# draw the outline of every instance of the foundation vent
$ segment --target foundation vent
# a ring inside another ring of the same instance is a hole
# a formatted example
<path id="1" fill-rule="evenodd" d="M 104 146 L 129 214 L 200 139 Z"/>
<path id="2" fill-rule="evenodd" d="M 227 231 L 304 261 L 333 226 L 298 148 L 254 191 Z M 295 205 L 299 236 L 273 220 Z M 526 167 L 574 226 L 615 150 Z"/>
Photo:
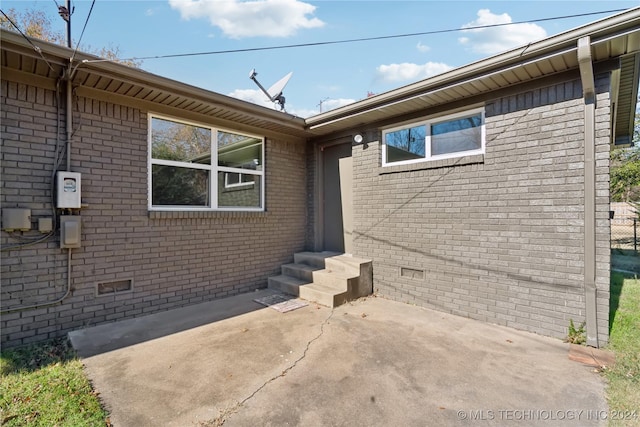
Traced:
<path id="1" fill-rule="evenodd" d="M 419 270 L 410 268 L 402 267 L 401 266 L 400 273 L 401 277 L 404 277 L 414 279 L 424 279 L 424 270 Z"/>
<path id="2" fill-rule="evenodd" d="M 122 293 L 131 292 L 133 288 L 133 279 L 127 279 L 123 280 L 116 280 L 116 281 L 97 283 L 97 294 L 98 296 L 118 294 Z"/>

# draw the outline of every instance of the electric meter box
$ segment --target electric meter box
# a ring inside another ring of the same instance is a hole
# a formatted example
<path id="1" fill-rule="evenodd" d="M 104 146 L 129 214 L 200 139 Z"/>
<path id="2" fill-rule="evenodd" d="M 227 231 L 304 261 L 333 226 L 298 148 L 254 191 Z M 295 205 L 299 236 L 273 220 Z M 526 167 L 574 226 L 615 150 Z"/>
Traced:
<path id="1" fill-rule="evenodd" d="M 64 209 L 77 209 L 81 208 L 81 174 L 72 172 L 57 172 L 57 208 Z"/>

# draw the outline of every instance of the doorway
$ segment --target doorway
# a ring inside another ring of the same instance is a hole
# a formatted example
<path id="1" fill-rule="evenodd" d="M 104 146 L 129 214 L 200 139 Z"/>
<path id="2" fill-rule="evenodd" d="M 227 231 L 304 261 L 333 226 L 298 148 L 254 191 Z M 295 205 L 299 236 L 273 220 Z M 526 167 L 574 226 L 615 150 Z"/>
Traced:
<path id="1" fill-rule="evenodd" d="M 323 250 L 347 253 L 352 253 L 353 214 L 352 203 L 352 176 L 353 170 L 351 152 L 351 142 L 321 146 L 322 172 L 322 224 Z"/>

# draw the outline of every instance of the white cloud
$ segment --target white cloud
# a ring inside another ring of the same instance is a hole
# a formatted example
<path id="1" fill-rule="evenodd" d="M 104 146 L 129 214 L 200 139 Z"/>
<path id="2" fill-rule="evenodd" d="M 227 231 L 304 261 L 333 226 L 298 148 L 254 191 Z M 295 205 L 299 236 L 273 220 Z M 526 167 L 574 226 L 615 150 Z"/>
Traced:
<path id="1" fill-rule="evenodd" d="M 297 30 L 322 27 L 325 23 L 317 18 L 309 16 L 314 13 L 316 6 L 297 0 L 254 0 L 250 1 L 230 0 L 221 1 L 205 0 L 169 0 L 170 7 L 179 11 L 183 19 L 208 19 L 212 26 L 219 27 L 226 36 L 233 38 L 255 37 L 259 36 L 278 37 L 285 37 L 293 35 Z"/>
<path id="2" fill-rule="evenodd" d="M 408 63 L 381 65 L 377 67 L 377 76 L 383 80 L 389 82 L 408 81 L 412 80 L 414 81 L 440 74 L 453 68 L 445 63 L 428 62 L 421 65 L 420 64 Z"/>
<path id="3" fill-rule="evenodd" d="M 229 96 L 275 110 L 280 110 L 279 105 L 268 100 L 262 91 L 255 89 L 237 89 L 228 94 Z M 296 108 L 294 104 L 288 102 L 285 104 L 287 113 L 295 115 L 304 118 L 319 114 L 319 109 Z M 355 102 L 355 99 L 347 99 L 342 98 L 338 99 L 331 99 L 323 101 L 322 110 L 324 112 Z"/>
<path id="4" fill-rule="evenodd" d="M 232 92 L 228 94 L 228 96 L 256 104 L 262 106 L 273 109 L 279 109 L 274 102 L 270 101 L 262 91 L 258 89 L 237 89 Z"/>
<path id="5" fill-rule="evenodd" d="M 340 98 L 338 99 L 327 99 L 322 102 L 322 111 L 320 111 L 320 107 L 318 105 L 315 110 L 307 109 L 300 109 L 293 106 L 290 110 L 289 107 L 286 111 L 297 116 L 305 118 L 329 111 L 353 103 L 357 101 L 353 99 Z"/>
<path id="6" fill-rule="evenodd" d="M 289 113 L 302 118 L 307 118 L 318 114 L 318 110 L 307 109 L 303 108 L 304 109 L 298 109 L 295 108 L 291 109 L 287 109 L 287 113 Z"/>
<path id="7" fill-rule="evenodd" d="M 483 54 L 493 54 L 505 51 L 544 38 L 547 34 L 543 27 L 531 23 L 524 23 L 497 27 L 465 30 L 466 35 L 458 39 L 461 44 L 468 45 L 473 52 Z M 513 22 L 511 17 L 506 13 L 499 15 L 494 14 L 488 9 L 480 9 L 477 13 L 478 19 L 462 26 L 463 29 L 478 26 L 482 26 L 500 24 L 505 24 Z"/>
<path id="8" fill-rule="evenodd" d="M 418 44 L 416 46 L 417 50 L 420 52 L 424 53 L 429 51 L 432 49 L 427 45 L 425 45 L 420 42 L 418 42 Z"/>

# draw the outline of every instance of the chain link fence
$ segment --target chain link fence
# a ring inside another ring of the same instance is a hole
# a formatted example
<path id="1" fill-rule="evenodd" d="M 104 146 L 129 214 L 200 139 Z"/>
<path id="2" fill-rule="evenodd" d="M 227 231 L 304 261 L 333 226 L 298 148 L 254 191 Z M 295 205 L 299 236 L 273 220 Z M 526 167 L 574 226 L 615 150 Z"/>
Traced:
<path id="1" fill-rule="evenodd" d="M 632 251 L 637 255 L 640 248 L 639 233 L 638 227 L 640 226 L 640 221 L 638 215 L 634 207 L 627 203 L 612 203 L 610 212 L 611 228 L 611 248 L 627 251 Z"/>

